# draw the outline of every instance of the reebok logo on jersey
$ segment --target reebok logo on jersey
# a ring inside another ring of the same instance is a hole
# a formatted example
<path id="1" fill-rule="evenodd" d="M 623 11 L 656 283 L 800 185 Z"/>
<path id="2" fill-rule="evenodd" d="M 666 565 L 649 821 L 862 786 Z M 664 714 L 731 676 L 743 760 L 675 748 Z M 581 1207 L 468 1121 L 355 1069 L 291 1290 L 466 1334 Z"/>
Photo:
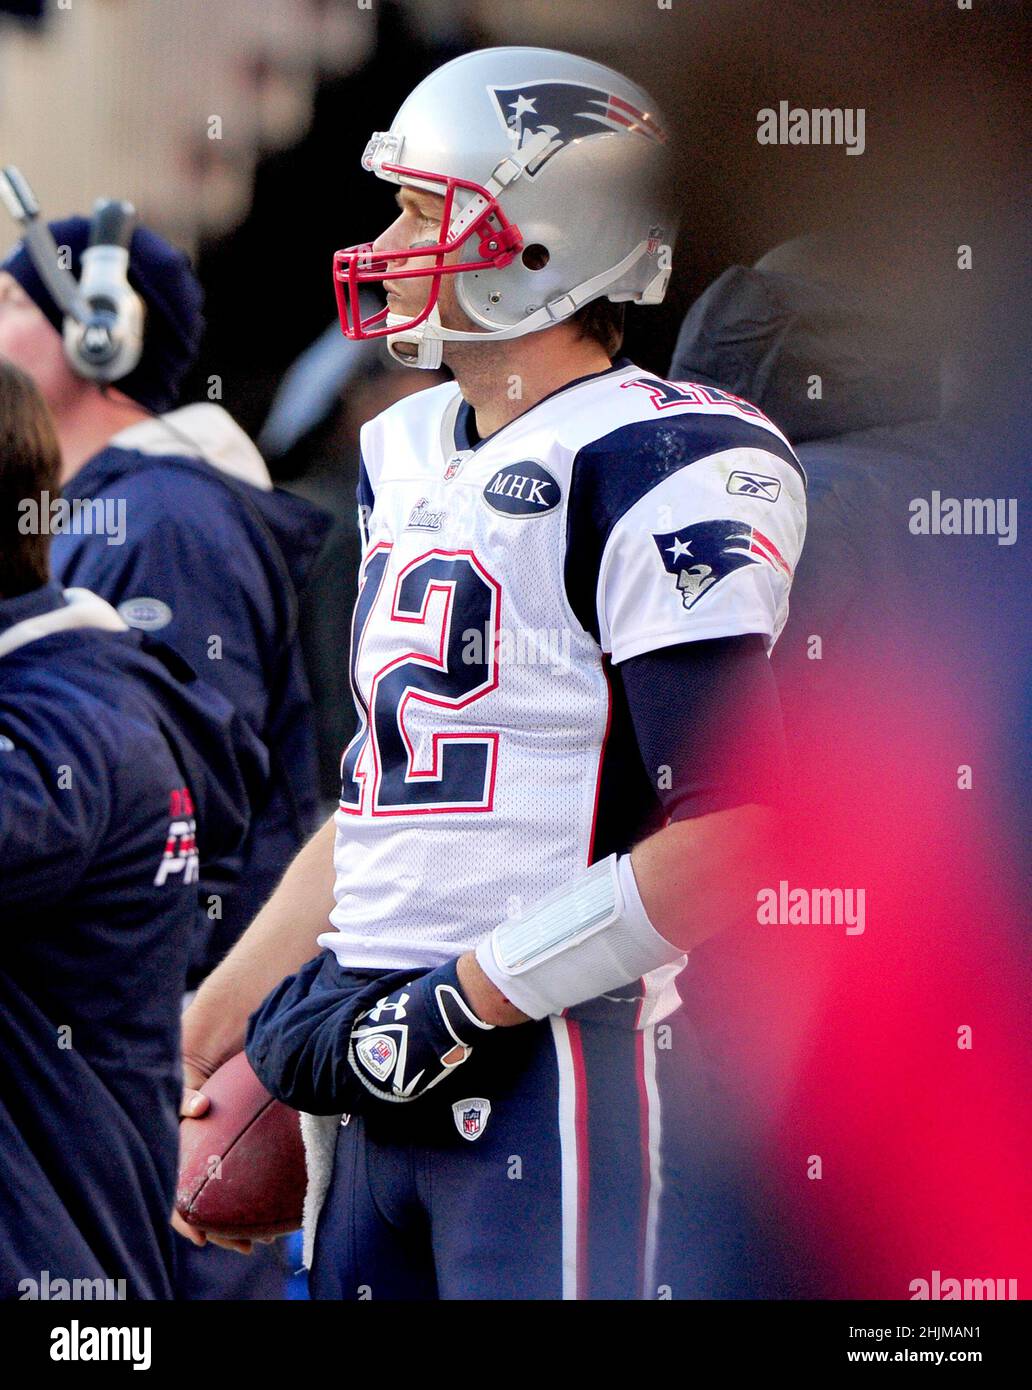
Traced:
<path id="1" fill-rule="evenodd" d="M 730 474 L 726 490 L 731 495 L 745 495 L 775 502 L 780 494 L 781 486 L 780 480 L 774 477 L 754 474 L 736 470 Z"/>
<path id="2" fill-rule="evenodd" d="M 674 532 L 653 535 L 666 571 L 673 575 L 685 609 L 690 609 L 721 580 L 748 564 L 767 563 L 791 579 L 791 569 L 773 543 L 755 528 L 735 520 L 710 520 L 683 527 Z"/>
<path id="3" fill-rule="evenodd" d="M 498 470 L 485 486 L 483 496 L 488 505 L 499 514 L 514 516 L 526 516 L 543 514 L 557 507 L 561 497 L 560 485 L 543 465 L 533 460 L 524 460 Z"/>

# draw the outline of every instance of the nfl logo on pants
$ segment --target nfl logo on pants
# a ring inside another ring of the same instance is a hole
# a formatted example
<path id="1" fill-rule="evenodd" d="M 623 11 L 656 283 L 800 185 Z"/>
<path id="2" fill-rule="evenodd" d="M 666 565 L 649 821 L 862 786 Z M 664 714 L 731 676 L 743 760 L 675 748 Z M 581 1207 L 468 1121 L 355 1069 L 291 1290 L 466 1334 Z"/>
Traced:
<path id="1" fill-rule="evenodd" d="M 490 1100 L 480 1097 L 473 1097 L 455 1102 L 452 1107 L 456 1126 L 463 1138 L 472 1141 L 477 1139 L 484 1132 L 491 1110 Z"/>

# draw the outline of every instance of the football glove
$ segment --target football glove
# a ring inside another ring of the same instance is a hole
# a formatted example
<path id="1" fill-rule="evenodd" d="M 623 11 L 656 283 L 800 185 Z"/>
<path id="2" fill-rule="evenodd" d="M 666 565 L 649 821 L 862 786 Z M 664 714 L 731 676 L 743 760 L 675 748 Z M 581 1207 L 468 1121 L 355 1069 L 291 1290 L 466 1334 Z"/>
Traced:
<path id="1" fill-rule="evenodd" d="M 474 1043 L 495 1028 L 475 1016 L 458 981 L 457 958 L 380 998 L 372 1009 L 359 1014 L 351 1030 L 348 1054 L 349 1065 L 368 1091 L 387 1102 L 407 1102 L 420 1098 L 470 1057 Z"/>

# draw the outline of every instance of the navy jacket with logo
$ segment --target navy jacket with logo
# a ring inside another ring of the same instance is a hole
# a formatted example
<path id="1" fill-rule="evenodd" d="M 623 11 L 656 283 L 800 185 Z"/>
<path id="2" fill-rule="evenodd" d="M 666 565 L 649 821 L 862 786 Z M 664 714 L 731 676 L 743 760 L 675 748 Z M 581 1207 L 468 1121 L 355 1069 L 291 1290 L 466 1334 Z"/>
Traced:
<path id="1" fill-rule="evenodd" d="M 60 629 L 0 652 L 0 907 L 4 930 L 0 981 L 0 1298 L 32 1297 L 30 1281 L 124 1279 L 127 1298 L 170 1298 L 171 1212 L 177 1163 L 177 1109 L 180 1092 L 179 1021 L 190 942 L 195 926 L 198 860 L 233 853 L 246 832 L 249 797 L 266 778 L 265 753 L 228 702 L 196 681 L 177 656 L 139 633 L 90 626 Z M 59 585 L 51 584 L 0 604 L 0 645 L 17 623 L 53 617 L 68 605 Z"/>
<path id="2" fill-rule="evenodd" d="M 268 751 L 271 774 L 239 860 L 210 873 L 202 886 L 198 939 L 191 966 L 191 985 L 203 978 L 256 915 L 318 819 L 315 723 L 297 635 L 297 594 L 331 524 L 331 517 L 302 499 L 272 487 L 259 454 L 227 414 L 214 405 L 194 405 L 171 414 L 172 433 L 160 420 L 131 428 L 92 458 L 64 489 L 63 498 L 124 503 L 125 537 L 119 545 L 97 534 L 55 534 L 52 544 L 53 574 L 66 586 L 89 588 L 123 611 L 131 626 L 152 623 L 158 635 L 237 708 Z M 205 457 L 189 457 L 192 438 L 204 449 Z M 140 599 L 158 600 L 157 605 L 131 604 Z M 222 900 L 212 914 L 210 894 Z"/>

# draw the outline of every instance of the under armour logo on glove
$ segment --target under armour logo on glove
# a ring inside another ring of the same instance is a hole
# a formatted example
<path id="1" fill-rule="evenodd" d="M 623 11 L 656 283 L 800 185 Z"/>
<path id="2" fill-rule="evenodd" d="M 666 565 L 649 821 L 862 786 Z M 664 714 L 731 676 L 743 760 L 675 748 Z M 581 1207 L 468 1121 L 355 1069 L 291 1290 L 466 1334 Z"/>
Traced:
<path id="1" fill-rule="evenodd" d="M 379 1023 L 382 1016 L 385 1012 L 396 1020 L 400 1020 L 406 1017 L 406 1007 L 410 997 L 408 993 L 400 989 L 395 996 L 386 996 L 378 1002 L 375 1008 L 361 1017 L 368 1017 L 375 1023 Z"/>
<path id="2" fill-rule="evenodd" d="M 495 1027 L 482 1021 L 471 1011 L 458 980 L 457 960 L 453 960 L 379 1000 L 373 1009 L 359 1015 L 352 1029 L 347 1061 L 364 1086 L 373 1094 L 387 1101 L 402 1102 L 418 1099 L 471 1056 L 474 1039 Z"/>

